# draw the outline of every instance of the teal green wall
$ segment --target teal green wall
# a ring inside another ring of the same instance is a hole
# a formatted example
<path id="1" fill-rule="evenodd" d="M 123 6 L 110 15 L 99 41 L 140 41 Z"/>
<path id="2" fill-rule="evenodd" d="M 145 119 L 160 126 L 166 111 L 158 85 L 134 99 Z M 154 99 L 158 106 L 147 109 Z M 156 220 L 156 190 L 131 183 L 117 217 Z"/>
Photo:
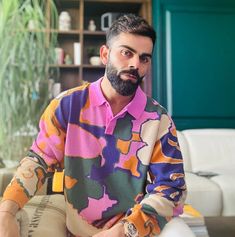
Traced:
<path id="1" fill-rule="evenodd" d="M 157 32 L 157 46 L 156 44 L 153 60 L 153 82 L 152 93 L 154 98 L 167 108 L 176 124 L 178 129 L 195 128 L 222 127 L 235 128 L 235 24 L 235 1 L 229 0 L 218 1 L 204 0 L 152 0 L 153 18 L 153 25 Z"/>

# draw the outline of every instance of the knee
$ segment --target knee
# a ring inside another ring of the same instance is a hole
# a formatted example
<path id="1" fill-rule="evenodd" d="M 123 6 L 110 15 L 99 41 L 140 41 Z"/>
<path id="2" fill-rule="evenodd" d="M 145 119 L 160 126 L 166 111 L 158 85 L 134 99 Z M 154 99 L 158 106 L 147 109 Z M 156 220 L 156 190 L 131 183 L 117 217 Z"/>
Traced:
<path id="1" fill-rule="evenodd" d="M 174 218 L 169 222 L 166 225 L 159 236 L 160 237 L 195 237 L 194 233 L 192 231 L 188 226 L 182 219 L 177 217 L 178 218 Z"/>

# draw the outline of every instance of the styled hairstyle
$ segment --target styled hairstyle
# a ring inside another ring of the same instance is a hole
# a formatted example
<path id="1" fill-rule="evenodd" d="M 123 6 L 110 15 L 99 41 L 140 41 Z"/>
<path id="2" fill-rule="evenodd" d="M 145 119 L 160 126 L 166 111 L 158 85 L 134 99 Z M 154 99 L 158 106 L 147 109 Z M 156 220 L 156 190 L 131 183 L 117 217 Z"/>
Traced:
<path id="1" fill-rule="evenodd" d="M 116 20 L 115 20 L 107 31 L 106 34 L 106 43 L 109 47 L 112 39 L 117 36 L 121 33 L 129 33 L 137 35 L 144 36 L 151 38 L 153 45 L 154 46 L 156 38 L 156 33 L 152 26 L 150 26 L 146 20 L 141 17 L 137 16 L 133 14 L 126 14 L 121 16 Z"/>

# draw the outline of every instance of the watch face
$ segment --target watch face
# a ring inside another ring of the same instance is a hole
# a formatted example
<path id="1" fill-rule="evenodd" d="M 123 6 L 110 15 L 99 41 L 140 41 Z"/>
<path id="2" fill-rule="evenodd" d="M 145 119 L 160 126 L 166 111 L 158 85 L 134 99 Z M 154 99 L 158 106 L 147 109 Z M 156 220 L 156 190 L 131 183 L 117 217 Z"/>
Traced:
<path id="1" fill-rule="evenodd" d="M 138 232 L 135 226 L 133 226 L 135 225 L 131 223 L 127 223 L 127 231 L 129 236 L 132 237 L 138 237 Z"/>

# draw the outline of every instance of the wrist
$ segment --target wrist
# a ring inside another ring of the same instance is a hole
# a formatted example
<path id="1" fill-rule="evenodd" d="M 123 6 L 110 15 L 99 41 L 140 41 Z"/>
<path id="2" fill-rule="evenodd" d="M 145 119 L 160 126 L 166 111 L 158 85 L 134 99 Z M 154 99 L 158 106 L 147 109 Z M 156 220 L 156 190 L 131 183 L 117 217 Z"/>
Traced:
<path id="1" fill-rule="evenodd" d="M 0 210 L 0 215 L 5 215 L 3 216 L 8 215 L 9 215 L 13 217 L 15 217 L 15 214 L 8 210 Z"/>
<path id="2" fill-rule="evenodd" d="M 10 200 L 4 200 L 6 201 L 2 201 L 0 204 L 0 214 L 5 214 L 15 216 L 19 209 L 19 205 L 15 202 Z"/>

